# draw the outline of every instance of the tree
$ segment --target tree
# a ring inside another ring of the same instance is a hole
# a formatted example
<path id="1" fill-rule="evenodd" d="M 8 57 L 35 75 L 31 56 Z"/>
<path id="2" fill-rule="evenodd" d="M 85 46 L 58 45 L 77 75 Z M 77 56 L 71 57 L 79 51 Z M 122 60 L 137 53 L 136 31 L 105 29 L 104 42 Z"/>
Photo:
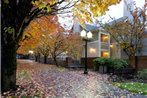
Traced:
<path id="1" fill-rule="evenodd" d="M 35 61 L 38 62 L 36 61 L 40 62 L 40 54 L 41 56 L 39 48 L 36 47 L 34 50 Z"/>
<path id="2" fill-rule="evenodd" d="M 77 18 L 80 23 L 83 24 L 86 22 L 92 22 L 93 17 L 94 18 L 102 15 L 105 14 L 105 13 L 108 9 L 109 6 L 119 3 L 121 0 L 80 0 L 79 3 L 77 3 L 73 11 L 74 11 L 74 14 Z"/>
<path id="3" fill-rule="evenodd" d="M 24 32 L 24 36 L 23 36 L 25 40 L 22 40 L 19 44 L 20 47 L 18 48 L 17 53 L 22 54 L 28 54 L 29 49 L 30 50 L 34 50 L 37 46 L 38 48 L 38 44 L 41 40 L 42 35 L 46 33 L 48 33 L 48 34 L 56 31 L 56 27 L 57 29 L 60 25 L 58 21 L 58 17 L 56 16 L 51 15 L 49 16 L 44 16 L 40 18 L 36 19 L 33 20 L 25 30 Z"/>
<path id="4" fill-rule="evenodd" d="M 81 53 L 82 49 L 81 51 L 82 47 L 80 45 L 82 44 L 82 40 L 80 36 L 79 35 L 75 33 L 72 33 L 68 35 L 67 38 L 67 43 L 68 47 L 67 51 L 67 55 L 75 59 L 79 59 L 81 57 Z"/>
<path id="5" fill-rule="evenodd" d="M 39 51 L 39 53 L 43 55 L 44 57 L 44 64 L 48 63 L 47 62 L 47 58 L 49 55 L 48 42 L 48 38 L 44 37 L 43 38 L 37 48 Z"/>
<path id="6" fill-rule="evenodd" d="M 128 56 L 129 57 L 133 56 L 134 58 L 136 54 L 140 51 L 143 46 L 142 45 L 142 39 L 147 36 L 145 36 L 145 32 L 147 24 L 147 15 L 145 14 L 147 9 L 146 6 L 145 4 L 143 8 L 139 8 L 137 7 L 133 10 L 135 11 L 130 11 L 130 13 L 132 17 L 132 19 L 129 19 L 129 17 L 124 17 L 120 20 L 119 21 L 115 20 L 112 21 L 114 22 L 108 23 L 104 25 L 101 24 L 101 27 L 105 30 L 103 31 L 109 32 L 112 38 L 119 44 L 121 48 Z M 135 66 L 137 70 L 137 66 L 135 62 Z"/>
<path id="7" fill-rule="evenodd" d="M 2 62 L 2 82 L 1 80 L 2 86 L 2 92 L 11 89 L 15 89 L 16 87 L 16 65 L 16 51 L 18 47 L 18 44 L 22 39 L 24 33 L 23 33 L 25 29 L 30 23 L 34 18 L 40 17 L 46 14 L 50 15 L 60 13 L 64 12 L 62 11 L 71 7 L 76 3 L 75 1 L 67 3 L 65 6 L 61 6 L 62 3 L 67 1 L 63 0 L 59 0 L 61 1 L 55 0 L 47 0 L 46 2 L 41 0 L 2 0 L 2 35 L 1 33 L 2 39 Z"/>
<path id="8" fill-rule="evenodd" d="M 16 89 L 16 70 L 17 66 L 16 61 L 16 50 L 17 50 L 19 45 L 17 44 L 22 40 L 24 32 L 24 31 L 26 28 L 34 18 L 38 18 L 47 14 L 48 15 L 52 15 L 60 13 L 64 13 L 69 10 L 65 10 L 68 9 L 76 5 L 77 1 L 73 0 L 2 0 L 2 17 L 1 15 L 2 21 L 2 32 L 1 36 L 2 40 L 1 39 L 2 45 L 1 44 L 2 58 L 2 82 L 1 80 L 2 86 L 2 92 L 11 89 Z M 106 4 L 108 8 L 108 6 L 113 4 L 118 3 L 119 0 L 103 0 L 106 2 L 110 2 L 107 4 L 103 2 L 99 2 L 98 5 L 104 5 Z M 103 11 L 99 11 L 100 10 L 104 8 L 105 7 L 102 7 L 98 9 L 98 13 Z M 79 4 L 83 2 L 83 0 L 77 5 L 77 7 L 80 6 Z M 90 3 L 94 3 L 95 0 L 94 1 L 90 0 L 91 1 Z M 88 4 L 84 2 L 85 5 L 89 5 L 89 3 Z M 95 12 L 93 9 L 92 12 Z M 89 0 L 85 0 L 88 2 Z M 95 3 L 96 5 L 97 3 L 97 2 Z M 96 11 L 97 9 L 97 8 L 95 9 Z"/>
<path id="9" fill-rule="evenodd" d="M 45 36 L 44 35 L 44 40 L 45 38 L 46 37 L 47 39 L 46 43 L 48 51 L 50 54 L 50 55 L 53 59 L 57 67 L 58 66 L 59 66 L 57 61 L 57 57 L 63 53 L 66 52 L 67 48 L 68 48 L 67 43 L 67 41 L 65 37 L 64 33 L 60 32 L 56 32 L 51 34 L 47 36 Z"/>
<path id="10" fill-rule="evenodd" d="M 27 29 L 26 29 L 24 33 L 25 35 L 25 36 L 29 34 L 31 37 L 26 40 L 23 40 L 20 44 L 20 46 L 18 50 L 17 49 L 17 53 L 19 53 L 24 54 L 25 51 L 25 55 L 26 53 L 27 55 L 29 50 L 35 50 L 35 54 L 36 60 L 38 56 L 39 58 L 41 53 L 44 57 L 44 61 L 45 65 L 47 62 L 47 58 L 49 54 L 49 53 L 47 44 L 48 40 L 49 39 L 44 36 L 48 36 L 48 35 L 58 31 L 59 32 L 63 32 L 64 30 L 64 28 L 60 26 L 60 23 L 58 21 L 58 17 L 54 15 L 55 16 L 51 15 L 53 16 L 49 15 L 51 16 L 44 16 L 38 19 L 35 19 L 35 21 L 31 22 Z"/>

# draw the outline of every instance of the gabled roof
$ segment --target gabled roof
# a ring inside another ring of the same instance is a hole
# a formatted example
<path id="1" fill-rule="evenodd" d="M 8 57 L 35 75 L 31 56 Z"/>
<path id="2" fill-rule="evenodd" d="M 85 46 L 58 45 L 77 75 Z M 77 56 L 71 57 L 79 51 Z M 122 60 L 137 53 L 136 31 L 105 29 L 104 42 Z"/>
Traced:
<path id="1" fill-rule="evenodd" d="M 83 28 L 87 31 L 91 31 L 98 30 L 100 28 L 97 26 L 89 24 L 85 24 L 85 26 Z"/>
<path id="2" fill-rule="evenodd" d="M 108 23 L 110 25 L 111 25 L 116 22 L 116 23 L 119 22 L 123 21 L 124 20 L 128 18 L 126 17 L 122 17 L 120 18 L 119 18 L 115 20 Z"/>

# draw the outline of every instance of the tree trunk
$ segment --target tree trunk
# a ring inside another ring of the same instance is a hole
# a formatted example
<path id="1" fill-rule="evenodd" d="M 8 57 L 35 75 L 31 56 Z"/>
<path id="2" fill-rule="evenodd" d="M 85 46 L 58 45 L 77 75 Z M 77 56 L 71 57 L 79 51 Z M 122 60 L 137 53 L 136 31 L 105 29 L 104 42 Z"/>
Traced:
<path id="1" fill-rule="evenodd" d="M 137 56 L 134 56 L 134 61 L 135 59 L 134 64 L 135 62 L 135 68 L 137 72 L 138 70 L 138 61 Z"/>
<path id="2" fill-rule="evenodd" d="M 40 62 L 40 54 L 38 54 L 38 60 L 36 61 Z"/>
<path id="3" fill-rule="evenodd" d="M 56 66 L 58 67 L 59 66 L 55 55 L 53 58 Z"/>
<path id="4" fill-rule="evenodd" d="M 134 68 L 135 68 L 136 72 L 138 69 L 138 61 L 137 56 L 129 56 L 129 65 Z"/>
<path id="5" fill-rule="evenodd" d="M 35 56 L 35 62 L 39 61 L 38 60 L 38 56 Z"/>
<path id="6" fill-rule="evenodd" d="M 44 56 L 44 64 L 47 64 L 47 56 Z"/>
<path id="7" fill-rule="evenodd" d="M 2 92 L 7 91 L 11 89 L 15 90 L 16 88 L 16 70 L 17 66 L 16 57 L 16 49 L 15 45 L 11 46 L 7 47 L 9 46 L 2 46 L 1 50 L 2 56 L 1 54 L 2 59 L 0 60 L 2 60 L 1 65 L 1 69 L 2 67 L 1 71 L 2 71 L 1 75 L 2 79 L 1 77 L 2 81 L 1 79 L 1 88 Z"/>

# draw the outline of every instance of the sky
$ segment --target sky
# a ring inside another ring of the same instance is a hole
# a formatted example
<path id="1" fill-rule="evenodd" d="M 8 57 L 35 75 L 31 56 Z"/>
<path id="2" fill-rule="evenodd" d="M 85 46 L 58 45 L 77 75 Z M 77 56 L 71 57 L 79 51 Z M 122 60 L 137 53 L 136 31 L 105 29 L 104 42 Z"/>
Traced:
<path id="1" fill-rule="evenodd" d="M 105 13 L 107 14 L 98 19 L 104 18 L 103 21 L 105 22 L 111 19 L 110 18 L 109 16 L 113 17 L 113 18 L 117 19 L 123 16 L 123 5 L 124 5 L 122 0 L 119 4 L 110 6 L 109 9 L 110 10 Z M 145 1 L 146 0 L 132 0 L 135 1 L 137 6 L 140 7 L 142 7 L 144 5 Z M 128 0 L 126 0 L 126 1 L 127 1 Z"/>
<path id="2" fill-rule="evenodd" d="M 122 0 L 119 4 L 113 5 L 109 7 L 109 11 L 107 11 L 105 15 L 99 18 L 99 19 L 103 19 L 103 22 L 105 22 L 111 19 L 110 18 L 109 16 L 113 17 L 114 19 L 114 16 L 116 20 L 117 19 L 123 16 L 123 4 Z M 72 14 L 66 14 L 64 15 L 60 15 L 59 20 L 59 21 L 64 28 L 69 30 L 69 28 L 70 30 L 73 24 L 73 18 L 69 16 Z M 146 0 L 132 0 L 136 2 L 136 4 L 138 7 L 142 7 L 144 5 L 145 1 Z M 127 1 L 129 0 L 125 0 Z"/>
<path id="3" fill-rule="evenodd" d="M 58 20 L 59 18 L 59 22 L 60 22 L 62 27 L 64 27 L 64 29 L 69 30 L 70 30 L 72 25 L 73 25 L 73 20 L 72 13 L 67 13 L 69 14 L 65 14 L 59 15 Z"/>

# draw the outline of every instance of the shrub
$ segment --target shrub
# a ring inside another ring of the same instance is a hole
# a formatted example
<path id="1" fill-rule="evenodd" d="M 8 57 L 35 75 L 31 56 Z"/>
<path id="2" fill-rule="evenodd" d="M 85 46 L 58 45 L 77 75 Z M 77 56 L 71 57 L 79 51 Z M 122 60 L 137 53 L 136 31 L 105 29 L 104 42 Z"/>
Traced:
<path id="1" fill-rule="evenodd" d="M 104 58 L 101 57 L 97 58 L 93 60 L 94 64 L 94 69 L 97 70 L 99 69 L 99 66 L 104 66 L 104 65 L 108 67 L 110 68 L 108 69 L 122 69 L 128 66 L 128 64 L 126 60 L 121 59 L 117 59 L 105 58 Z"/>
<path id="2" fill-rule="evenodd" d="M 115 69 L 122 69 L 127 67 L 128 65 L 127 61 L 122 59 L 115 59 L 111 62 L 113 63 L 109 66 Z"/>
<path id="3" fill-rule="evenodd" d="M 93 60 L 94 64 L 94 69 L 97 70 L 99 69 L 99 66 L 105 66 L 103 65 L 108 66 L 112 63 L 112 59 L 110 58 L 104 58 L 100 57 L 98 58 L 97 58 Z"/>
<path id="4" fill-rule="evenodd" d="M 138 72 L 138 77 L 141 79 L 147 79 L 147 69 L 145 69 L 143 70 Z"/>

